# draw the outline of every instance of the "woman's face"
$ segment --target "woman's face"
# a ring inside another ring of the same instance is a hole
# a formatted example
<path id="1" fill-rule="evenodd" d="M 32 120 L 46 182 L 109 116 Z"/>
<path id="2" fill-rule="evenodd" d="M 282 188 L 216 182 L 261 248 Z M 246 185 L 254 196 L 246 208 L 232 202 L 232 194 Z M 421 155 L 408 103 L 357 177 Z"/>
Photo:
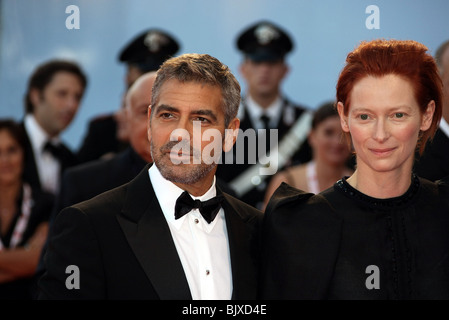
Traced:
<path id="1" fill-rule="evenodd" d="M 309 142 L 313 149 L 314 157 L 318 158 L 331 165 L 342 165 L 347 161 L 350 154 L 350 150 L 347 144 L 342 139 L 342 131 L 338 114 L 327 118 L 319 123 L 311 132 L 309 139 Z"/>
<path id="2" fill-rule="evenodd" d="M 392 74 L 380 77 L 367 76 L 356 82 L 350 95 L 351 106 L 346 117 L 343 112 L 343 104 L 339 101 L 338 108 L 343 130 L 350 133 L 355 151 L 357 155 L 357 169 L 362 168 L 379 172 L 389 172 L 394 171 L 410 173 L 413 165 L 415 151 L 420 130 L 425 131 L 430 127 L 435 106 L 433 100 L 429 103 L 424 114 L 421 114 L 411 83 L 403 78 Z"/>
<path id="3" fill-rule="evenodd" d="M 24 154 L 22 149 L 20 145 L 13 137 L 8 130 L 0 130 L 0 184 L 4 185 L 12 183 L 20 180 L 23 168 Z"/>

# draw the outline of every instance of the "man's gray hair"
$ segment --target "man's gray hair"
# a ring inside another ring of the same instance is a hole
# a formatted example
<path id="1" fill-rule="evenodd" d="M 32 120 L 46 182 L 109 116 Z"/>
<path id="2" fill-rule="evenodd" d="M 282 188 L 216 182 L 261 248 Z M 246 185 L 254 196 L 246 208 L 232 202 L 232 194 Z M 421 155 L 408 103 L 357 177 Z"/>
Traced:
<path id="1" fill-rule="evenodd" d="M 153 107 L 157 104 L 161 88 L 165 82 L 174 79 L 183 82 L 195 82 L 220 87 L 222 92 L 222 106 L 225 116 L 225 126 L 227 127 L 231 120 L 237 116 L 241 96 L 239 83 L 228 67 L 215 58 L 207 54 L 184 54 L 177 57 L 170 58 L 164 62 L 157 72 L 157 76 L 153 86 L 151 103 Z"/>

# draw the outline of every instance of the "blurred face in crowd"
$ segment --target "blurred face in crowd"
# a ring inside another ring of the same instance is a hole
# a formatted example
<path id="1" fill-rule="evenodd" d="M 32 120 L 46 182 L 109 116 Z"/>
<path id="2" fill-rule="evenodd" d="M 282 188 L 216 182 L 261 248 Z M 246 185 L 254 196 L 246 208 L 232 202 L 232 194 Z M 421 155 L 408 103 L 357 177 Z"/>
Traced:
<path id="1" fill-rule="evenodd" d="M 143 75 L 135 81 L 127 93 L 126 108 L 126 119 L 127 123 L 126 125 L 129 141 L 135 151 L 147 162 L 152 162 L 149 138 L 147 129 L 148 109 L 151 102 L 152 88 L 156 76 L 156 72 L 151 72 Z"/>
<path id="2" fill-rule="evenodd" d="M 279 94 L 279 88 L 288 71 L 288 67 L 283 60 L 273 61 L 274 62 L 267 61 L 257 62 L 246 58 L 240 68 L 241 73 L 247 84 L 249 93 L 252 95 L 265 96 L 270 97 Z"/>
<path id="3" fill-rule="evenodd" d="M 390 74 L 385 76 L 377 77 L 367 76 L 356 82 L 350 94 L 350 104 L 348 116 L 344 116 L 342 103 L 338 102 L 338 111 L 342 120 L 341 124 L 344 131 L 350 133 L 355 151 L 357 155 L 357 169 L 372 170 L 376 172 L 397 172 L 401 174 L 409 174 L 412 169 L 416 147 L 420 130 L 425 131 L 430 127 L 435 106 L 434 100 L 429 103 L 425 112 L 421 114 L 411 83 L 400 76 Z"/>
<path id="4" fill-rule="evenodd" d="M 158 100 L 155 105 L 151 107 L 150 125 L 152 154 L 155 162 L 162 175 L 166 179 L 184 186 L 187 190 L 189 185 L 200 184 L 212 181 L 217 163 L 206 164 L 203 157 L 199 159 L 209 144 L 217 145 L 225 150 L 229 150 L 229 146 L 225 144 L 225 139 L 216 139 L 203 141 L 202 137 L 204 132 L 209 129 L 216 129 L 225 138 L 225 114 L 222 106 L 223 98 L 220 87 L 194 82 L 181 82 L 175 79 L 165 81 L 161 88 Z M 184 162 L 177 164 L 172 162 L 171 153 L 175 152 L 173 147 L 180 142 L 185 143 L 187 147 L 173 155 Z M 189 134 L 181 136 L 175 141 L 171 141 L 171 133 L 178 128 Z M 228 127 L 238 129 L 238 119 L 234 118 Z M 194 122 L 200 126 L 201 134 L 193 133 Z"/>
<path id="5" fill-rule="evenodd" d="M 0 185 L 7 185 L 15 182 L 20 181 L 23 168 L 24 157 L 24 153 L 22 148 L 16 139 L 12 135 L 7 129 L 0 130 Z"/>
<path id="6" fill-rule="evenodd" d="M 342 131 L 338 115 L 328 117 L 319 123 L 317 125 L 311 132 L 309 136 L 309 142 L 313 150 L 314 157 L 322 160 L 330 165 L 342 165 L 347 161 L 350 154 L 350 150 L 347 144 L 342 141 Z"/>
<path id="7" fill-rule="evenodd" d="M 69 72 L 62 71 L 54 74 L 53 78 L 43 90 L 31 89 L 30 94 L 30 98 L 34 106 L 34 115 L 37 121 L 41 126 L 51 137 L 60 134 L 72 121 L 75 116 L 80 104 L 83 95 L 84 89 L 81 82 L 77 76 Z"/>

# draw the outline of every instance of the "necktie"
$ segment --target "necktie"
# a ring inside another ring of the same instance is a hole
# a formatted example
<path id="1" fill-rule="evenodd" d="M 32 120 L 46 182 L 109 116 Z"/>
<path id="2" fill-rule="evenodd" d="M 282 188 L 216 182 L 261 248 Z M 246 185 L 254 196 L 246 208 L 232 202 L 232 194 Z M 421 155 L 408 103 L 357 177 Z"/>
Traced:
<path id="1" fill-rule="evenodd" d="M 179 197 L 176 202 L 175 209 L 175 219 L 178 219 L 183 216 L 189 212 L 193 209 L 198 209 L 205 220 L 210 223 L 214 220 L 219 210 L 220 210 L 221 204 L 224 199 L 223 195 L 221 193 L 215 197 L 203 202 L 199 200 L 193 200 L 187 191 L 184 191 Z"/>
<path id="2" fill-rule="evenodd" d="M 43 150 L 48 152 L 52 154 L 56 159 L 61 160 L 62 160 L 63 156 L 63 153 L 61 148 L 59 145 L 55 145 L 53 144 L 49 141 L 47 141 L 44 146 L 44 148 Z"/>
<path id="3" fill-rule="evenodd" d="M 263 114 L 260 118 L 261 122 L 262 120 L 263 125 L 263 129 L 269 130 L 270 128 L 270 124 L 269 126 L 270 119 L 267 115 Z"/>

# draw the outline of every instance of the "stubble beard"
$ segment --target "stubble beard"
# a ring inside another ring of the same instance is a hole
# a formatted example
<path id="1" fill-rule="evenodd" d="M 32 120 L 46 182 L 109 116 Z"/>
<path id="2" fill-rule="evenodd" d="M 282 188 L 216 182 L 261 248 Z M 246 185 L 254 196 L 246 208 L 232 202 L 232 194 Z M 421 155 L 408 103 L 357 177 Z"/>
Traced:
<path id="1" fill-rule="evenodd" d="M 150 145 L 153 161 L 163 177 L 167 180 L 175 183 L 190 184 L 196 183 L 204 178 L 216 167 L 217 163 L 207 164 L 201 162 L 201 164 L 192 164 L 194 163 L 186 164 L 173 164 L 166 152 L 170 150 L 173 146 L 180 142 L 172 141 L 168 142 L 158 149 L 154 145 L 152 140 Z M 191 154 L 197 155 L 198 153 L 191 149 Z"/>

